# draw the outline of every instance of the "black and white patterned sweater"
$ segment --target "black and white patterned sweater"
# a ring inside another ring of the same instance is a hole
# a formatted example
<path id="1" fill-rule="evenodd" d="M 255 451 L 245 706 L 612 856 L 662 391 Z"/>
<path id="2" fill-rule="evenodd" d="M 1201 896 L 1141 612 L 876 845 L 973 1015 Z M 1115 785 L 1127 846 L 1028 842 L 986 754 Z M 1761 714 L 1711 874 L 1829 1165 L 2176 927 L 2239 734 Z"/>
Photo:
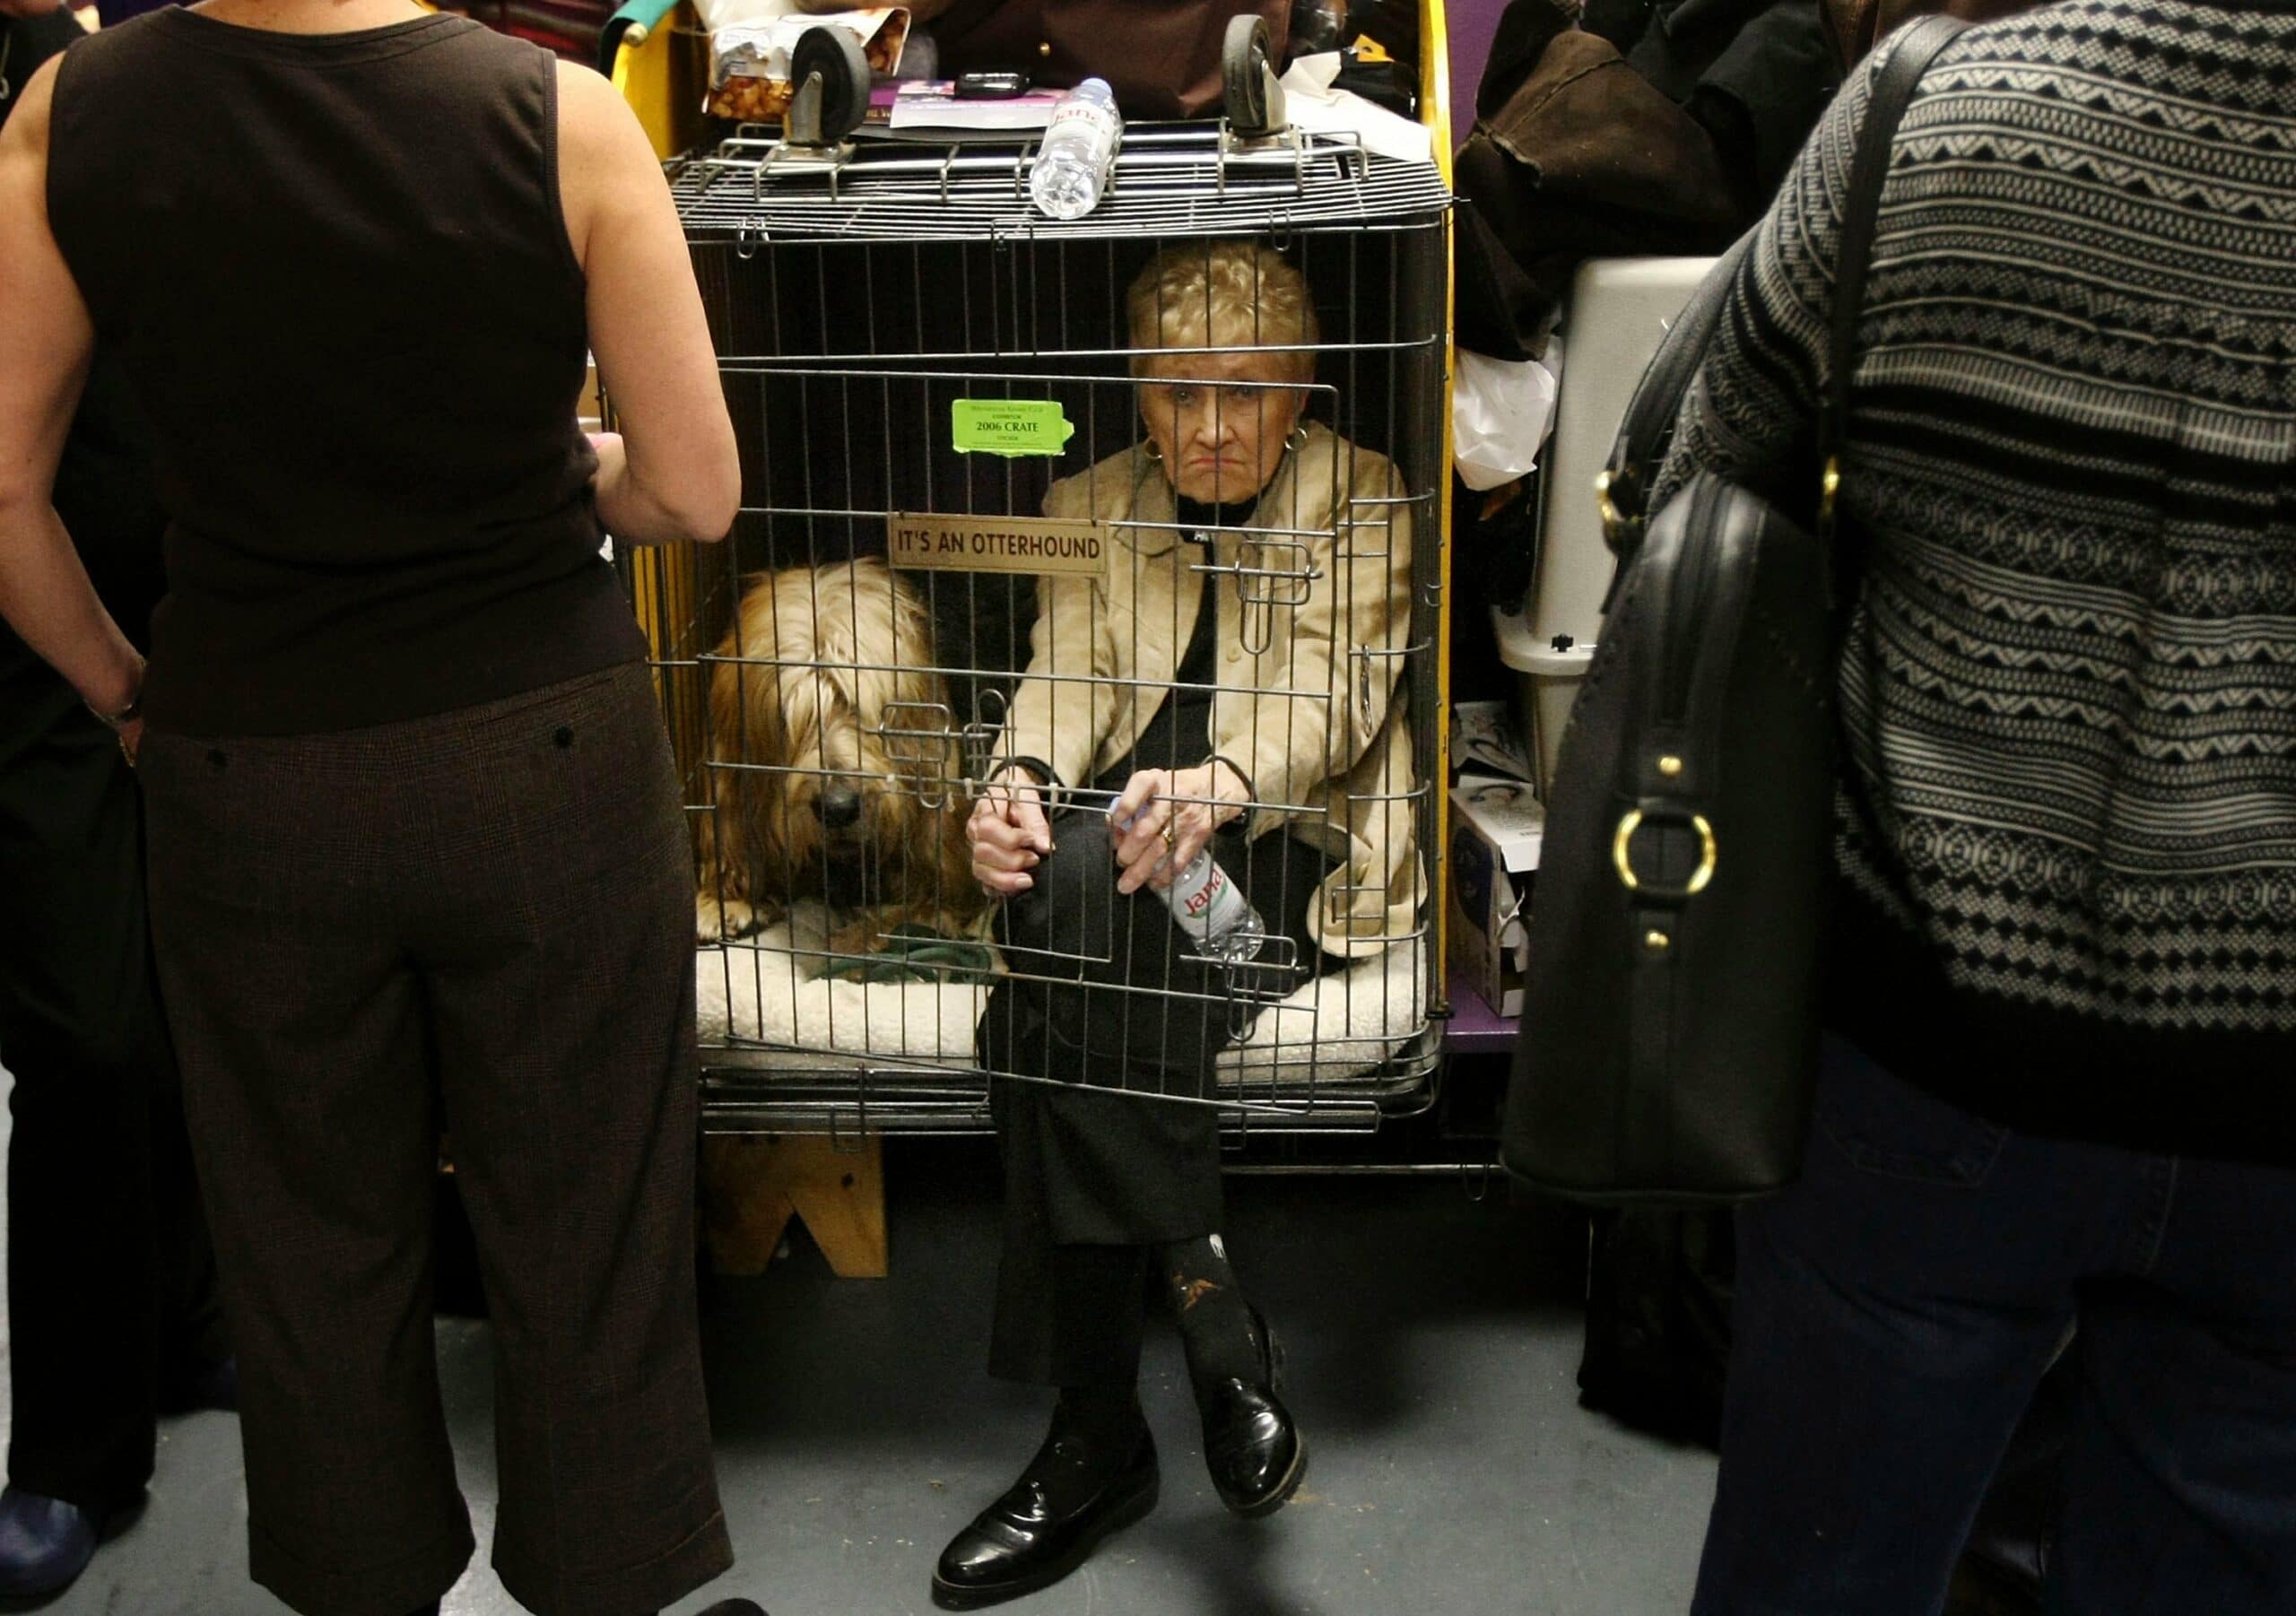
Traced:
<path id="1" fill-rule="evenodd" d="M 2009 1125 L 2155 1149 L 2296 1160 L 2296 1 L 2074 0 L 1966 32 L 1929 72 L 1896 137 L 1865 310 L 1844 463 L 1845 542 L 1864 546 L 1867 578 L 1839 679 L 1848 764 L 1838 842 L 1842 907 L 1828 995 L 1836 1027 L 1903 1074 Z M 1655 493 L 1660 500 L 1698 466 L 1769 485 L 1802 465 L 1824 372 L 1839 210 L 1870 88 L 1870 65 L 1847 86 L 1786 184 L 1744 272 Z"/>

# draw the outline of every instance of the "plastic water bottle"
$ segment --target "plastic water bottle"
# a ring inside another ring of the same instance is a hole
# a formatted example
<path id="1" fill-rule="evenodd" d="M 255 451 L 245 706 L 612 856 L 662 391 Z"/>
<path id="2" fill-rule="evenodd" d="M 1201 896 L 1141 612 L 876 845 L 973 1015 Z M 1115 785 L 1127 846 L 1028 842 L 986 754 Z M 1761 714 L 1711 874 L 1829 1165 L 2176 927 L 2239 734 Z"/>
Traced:
<path id="1" fill-rule="evenodd" d="M 1257 957 L 1266 935 L 1265 924 L 1207 847 L 1179 872 L 1170 885 L 1158 892 L 1199 955 L 1223 963 L 1239 964 Z M 1118 832 L 1128 832 L 1134 821 L 1128 816 L 1119 817 L 1111 811 L 1110 822 Z"/>
<path id="2" fill-rule="evenodd" d="M 1265 922 L 1208 847 L 1200 851 L 1161 893 L 1177 923 L 1190 937 L 1199 955 L 1222 963 L 1239 964 L 1257 957 L 1266 934 Z"/>
<path id="3" fill-rule="evenodd" d="M 1083 218 L 1097 206 L 1108 182 L 1124 124 L 1109 85 L 1100 78 L 1087 78 L 1061 99 L 1052 112 L 1031 173 L 1029 188 L 1036 206 L 1048 217 L 1065 221 Z"/>

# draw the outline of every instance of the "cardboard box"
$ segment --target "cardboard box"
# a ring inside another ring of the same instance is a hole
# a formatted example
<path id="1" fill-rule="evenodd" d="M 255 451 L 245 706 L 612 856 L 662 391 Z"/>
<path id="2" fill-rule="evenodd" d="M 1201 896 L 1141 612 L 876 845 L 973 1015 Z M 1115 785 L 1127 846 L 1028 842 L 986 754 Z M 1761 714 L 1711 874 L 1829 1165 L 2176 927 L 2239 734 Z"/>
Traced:
<path id="1" fill-rule="evenodd" d="M 1503 1017 L 1519 1016 L 1524 1003 L 1524 973 L 1527 965 L 1527 932 L 1523 919 L 1539 857 L 1544 829 L 1544 809 L 1523 781 L 1464 774 L 1451 791 L 1449 956 L 1488 1006 Z"/>
<path id="2" fill-rule="evenodd" d="M 1451 711 L 1450 760 L 1462 778 L 1499 776 L 1522 783 L 1535 780 L 1527 753 L 1516 732 L 1513 717 L 1504 701 L 1456 702 Z"/>

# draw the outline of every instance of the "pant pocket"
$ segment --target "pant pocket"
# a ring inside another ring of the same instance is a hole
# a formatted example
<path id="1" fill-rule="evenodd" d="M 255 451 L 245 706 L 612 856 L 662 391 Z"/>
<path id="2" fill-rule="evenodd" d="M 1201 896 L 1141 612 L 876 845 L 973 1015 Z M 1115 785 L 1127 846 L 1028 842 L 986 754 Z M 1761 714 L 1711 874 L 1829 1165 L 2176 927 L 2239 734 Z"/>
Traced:
<path id="1" fill-rule="evenodd" d="M 1858 1169 L 1879 1177 L 1950 1187 L 1978 1189 L 1989 1177 L 2007 1139 L 2009 1130 L 1953 1107 L 1892 1074 L 1854 1047 L 1831 1036 L 1826 1039 L 1815 1106 L 1816 1119 L 1822 1134 Z"/>

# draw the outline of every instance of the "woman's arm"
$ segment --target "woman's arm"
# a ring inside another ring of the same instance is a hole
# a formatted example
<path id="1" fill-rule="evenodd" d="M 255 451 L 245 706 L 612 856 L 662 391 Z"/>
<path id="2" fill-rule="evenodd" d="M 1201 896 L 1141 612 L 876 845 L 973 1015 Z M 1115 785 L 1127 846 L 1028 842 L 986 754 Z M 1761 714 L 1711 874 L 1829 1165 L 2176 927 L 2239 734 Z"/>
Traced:
<path id="1" fill-rule="evenodd" d="M 1118 707 L 1117 650 L 1108 586 L 1093 578 L 1053 575 L 1038 580 L 1038 613 L 1031 630 L 1029 663 L 1015 691 L 1005 726 L 1005 755 L 1044 760 L 1063 785 L 1075 787 L 1091 780 L 1102 744 L 1116 727 Z M 1047 491 L 1042 509 L 1048 517 L 1075 519 L 1102 515 L 1118 495 L 1107 480 L 1125 474 L 1104 464 L 1064 479 Z M 1128 564 L 1121 549 L 1117 565 Z"/>
<path id="2" fill-rule="evenodd" d="M 1010 898 L 1033 884 L 1027 873 L 1054 847 L 1044 788 L 1057 784 L 1073 786 L 1088 779 L 1102 738 L 1114 723 L 1113 650 L 1102 593 L 1090 578 L 1040 578 L 1039 613 L 1031 632 L 1031 657 L 1015 691 L 1005 726 L 1005 763 L 985 787 L 967 824 L 976 877 L 992 896 Z"/>
<path id="3" fill-rule="evenodd" d="M 601 460 L 596 483 L 599 513 L 608 532 L 625 543 L 714 542 L 725 536 L 739 508 L 741 469 L 712 345 L 682 228 L 657 158 L 632 112 L 608 82 L 588 69 L 559 64 L 560 195 L 569 237 L 586 276 L 589 338 L 604 389 L 612 401 L 621 431 L 594 439 Z"/>
<path id="4" fill-rule="evenodd" d="M 0 613 L 34 651 L 52 665 L 100 714 L 128 709 L 140 688 L 143 662 L 99 600 L 51 500 L 55 475 L 86 376 L 94 337 L 88 311 L 50 230 L 45 204 L 50 106 L 60 58 L 43 65 L 25 84 L 22 100 L 0 131 Z"/>
<path id="5" fill-rule="evenodd" d="M 1006 755 L 1043 760 L 1065 786 L 1079 786 L 1091 779 L 1101 742 L 1114 726 L 1118 688 L 1109 681 L 1115 673 L 1114 645 L 1105 595 L 1092 578 L 1050 576 L 1039 578 L 1039 608 L 1031 632 L 1031 659 L 1014 691 L 1005 728 Z"/>

